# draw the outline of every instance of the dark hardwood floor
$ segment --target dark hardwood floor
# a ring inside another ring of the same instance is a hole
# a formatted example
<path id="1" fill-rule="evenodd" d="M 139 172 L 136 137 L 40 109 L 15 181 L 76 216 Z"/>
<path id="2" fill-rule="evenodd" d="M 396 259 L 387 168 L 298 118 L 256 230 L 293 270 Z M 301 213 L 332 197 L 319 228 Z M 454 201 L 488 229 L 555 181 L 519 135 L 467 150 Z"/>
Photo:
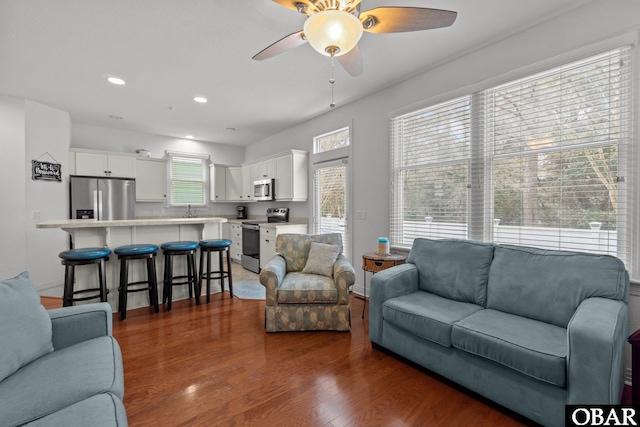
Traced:
<path id="1" fill-rule="evenodd" d="M 360 318 L 363 301 L 352 297 L 352 332 L 300 332 L 267 334 L 264 330 L 264 301 L 232 299 L 226 293 L 212 295 L 211 303 L 197 306 L 191 301 L 174 301 L 172 311 L 155 314 L 148 308 L 130 310 L 124 323 L 114 316 L 114 333 L 123 351 L 125 379 L 125 402 L 130 426 L 431 426 L 526 426 L 527 421 L 444 379 L 396 357 L 373 348 L 368 338 L 368 320 Z"/>

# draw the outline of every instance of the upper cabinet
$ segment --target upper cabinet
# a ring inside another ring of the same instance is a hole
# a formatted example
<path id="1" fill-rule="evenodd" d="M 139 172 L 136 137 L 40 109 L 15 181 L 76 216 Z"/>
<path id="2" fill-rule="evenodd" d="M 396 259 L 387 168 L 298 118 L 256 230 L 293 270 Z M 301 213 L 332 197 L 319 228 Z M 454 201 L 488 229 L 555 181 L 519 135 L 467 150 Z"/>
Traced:
<path id="1" fill-rule="evenodd" d="M 242 194 L 242 168 L 239 166 L 228 166 L 216 164 L 212 164 L 210 167 L 210 177 L 212 181 L 210 187 L 211 191 L 210 200 L 214 202 L 223 202 L 221 201 L 232 202 L 243 201 Z"/>
<path id="2" fill-rule="evenodd" d="M 166 202 L 166 178 L 167 168 L 165 159 L 141 159 L 139 157 L 136 161 L 136 202 Z"/>
<path id="3" fill-rule="evenodd" d="M 116 154 L 89 150 L 72 150 L 70 155 L 72 162 L 71 170 L 75 175 L 96 176 L 136 178 L 136 164 L 137 156 L 133 154 L 120 153 Z"/>
<path id="4" fill-rule="evenodd" d="M 242 194 L 242 167 L 238 166 L 230 166 L 225 168 L 226 188 L 226 197 L 227 201 L 243 201 Z"/>
<path id="5" fill-rule="evenodd" d="M 265 159 L 267 160 L 260 161 L 252 165 L 252 175 L 253 180 L 269 179 L 274 178 L 274 163 L 275 165 L 274 159 Z"/>
<path id="6" fill-rule="evenodd" d="M 279 201 L 308 201 L 308 153 L 300 151 L 293 151 L 290 153 L 276 157 L 274 161 L 275 167 L 275 198 Z"/>
<path id="7" fill-rule="evenodd" d="M 245 202 L 253 201 L 253 186 L 252 169 L 252 165 L 247 164 L 241 166 L 241 200 Z"/>
<path id="8" fill-rule="evenodd" d="M 226 169 L 227 169 L 224 165 L 212 164 L 210 166 L 210 200 L 214 202 L 227 201 L 226 190 Z"/>

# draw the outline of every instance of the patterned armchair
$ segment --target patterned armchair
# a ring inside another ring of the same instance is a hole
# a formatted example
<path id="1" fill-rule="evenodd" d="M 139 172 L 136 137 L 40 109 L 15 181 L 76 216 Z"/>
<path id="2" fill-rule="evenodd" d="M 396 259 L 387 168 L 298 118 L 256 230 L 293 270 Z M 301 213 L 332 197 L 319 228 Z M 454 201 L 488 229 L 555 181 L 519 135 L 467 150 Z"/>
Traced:
<path id="1" fill-rule="evenodd" d="M 295 234 L 281 234 L 276 237 L 276 256 L 271 259 L 260 272 L 260 283 L 266 287 L 265 325 L 267 332 L 323 330 L 348 331 L 350 328 L 349 287 L 355 283 L 355 270 L 342 253 L 342 239 L 340 233 L 317 235 Z"/>

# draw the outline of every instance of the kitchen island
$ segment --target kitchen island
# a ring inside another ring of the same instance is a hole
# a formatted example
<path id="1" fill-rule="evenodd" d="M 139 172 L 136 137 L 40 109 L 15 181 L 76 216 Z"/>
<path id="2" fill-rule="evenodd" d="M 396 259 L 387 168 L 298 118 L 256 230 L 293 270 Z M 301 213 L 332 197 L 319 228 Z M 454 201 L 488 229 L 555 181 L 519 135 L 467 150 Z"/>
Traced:
<path id="1" fill-rule="evenodd" d="M 222 225 L 228 219 L 219 217 L 200 217 L 198 218 L 151 218 L 127 220 L 105 220 L 83 219 L 53 220 L 37 224 L 36 228 L 58 228 L 68 233 L 74 248 L 91 247 L 108 247 L 113 251 L 117 246 L 140 243 L 155 244 L 160 247 L 164 242 L 183 240 L 198 241 L 204 239 L 216 239 L 222 237 Z M 107 275 L 108 301 L 116 312 L 117 310 L 119 270 L 117 255 L 112 254 L 106 264 Z M 76 268 L 76 289 L 97 287 L 97 276 L 95 266 L 81 266 Z M 146 280 L 146 270 L 143 262 L 132 262 L 129 267 L 130 281 Z M 129 294 L 127 309 L 148 306 L 148 294 L 143 292 Z M 164 263 L 161 249 L 156 257 L 156 272 L 158 280 L 159 301 L 163 301 L 162 283 Z M 188 298 L 187 286 L 178 286 L 173 289 L 173 301 Z M 186 274 L 186 262 L 176 260 L 174 267 L 174 275 Z M 220 292 L 219 284 L 217 280 L 212 288 L 212 293 Z M 218 262 L 212 258 L 212 263 Z"/>

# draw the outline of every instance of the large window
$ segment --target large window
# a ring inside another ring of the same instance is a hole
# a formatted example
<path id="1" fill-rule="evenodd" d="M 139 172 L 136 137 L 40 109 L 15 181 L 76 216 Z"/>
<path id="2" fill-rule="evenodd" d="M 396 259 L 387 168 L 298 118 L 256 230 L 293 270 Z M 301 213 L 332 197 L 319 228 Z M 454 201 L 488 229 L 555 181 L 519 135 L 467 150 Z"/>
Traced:
<path id="1" fill-rule="evenodd" d="M 391 123 L 393 186 L 391 221 L 392 245 L 409 247 L 416 237 L 443 238 L 452 237 L 617 255 L 630 266 L 632 233 L 631 209 L 635 148 L 631 142 L 632 128 L 631 56 L 629 48 L 622 48 L 446 102 L 394 118 Z"/>
<path id="2" fill-rule="evenodd" d="M 169 195 L 168 206 L 207 206 L 208 184 L 208 156 L 179 153 L 168 153 L 169 157 L 168 168 L 168 180 Z"/>

